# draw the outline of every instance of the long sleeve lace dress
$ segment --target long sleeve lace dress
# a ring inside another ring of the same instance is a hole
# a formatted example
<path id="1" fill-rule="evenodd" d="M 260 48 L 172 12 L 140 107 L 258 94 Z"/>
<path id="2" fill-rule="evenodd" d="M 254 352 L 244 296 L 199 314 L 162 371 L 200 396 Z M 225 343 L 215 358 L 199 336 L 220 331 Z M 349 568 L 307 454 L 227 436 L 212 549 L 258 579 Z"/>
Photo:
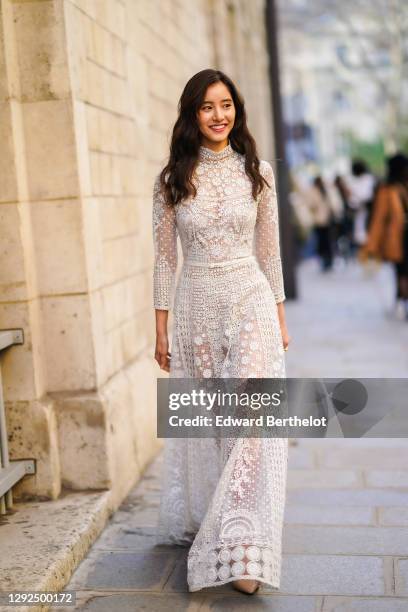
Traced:
<path id="1" fill-rule="evenodd" d="M 195 174 L 197 194 L 170 208 L 165 202 L 156 177 L 153 193 L 153 234 L 155 250 L 154 285 L 154 308 L 173 311 L 170 377 L 285 378 L 284 354 L 276 304 L 285 299 L 279 245 L 278 209 L 273 172 L 269 162 L 261 161 L 260 171 L 269 183 L 255 200 L 252 196 L 252 185 L 245 172 L 245 158 L 229 145 L 218 153 L 201 146 Z M 287 475 L 288 439 L 284 438 L 238 438 L 230 441 L 211 439 L 166 439 L 157 543 L 190 544 L 187 577 L 190 592 L 240 579 L 256 579 L 278 589 L 280 585 L 281 563 L 281 546 Z M 177 249 L 177 234 L 181 241 L 183 264 L 176 287 Z"/>

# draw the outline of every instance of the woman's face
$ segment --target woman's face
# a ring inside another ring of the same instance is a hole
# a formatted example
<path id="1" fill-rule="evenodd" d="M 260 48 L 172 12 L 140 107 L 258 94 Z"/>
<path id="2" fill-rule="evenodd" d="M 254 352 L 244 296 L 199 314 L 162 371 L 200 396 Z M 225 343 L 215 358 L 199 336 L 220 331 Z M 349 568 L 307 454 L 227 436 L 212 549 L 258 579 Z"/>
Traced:
<path id="1" fill-rule="evenodd" d="M 202 135 L 202 146 L 214 147 L 214 145 L 225 146 L 228 142 L 228 137 L 233 127 L 236 113 L 234 103 L 230 92 L 224 83 L 218 82 L 208 87 L 202 104 L 197 113 L 197 118 L 200 131 Z"/>

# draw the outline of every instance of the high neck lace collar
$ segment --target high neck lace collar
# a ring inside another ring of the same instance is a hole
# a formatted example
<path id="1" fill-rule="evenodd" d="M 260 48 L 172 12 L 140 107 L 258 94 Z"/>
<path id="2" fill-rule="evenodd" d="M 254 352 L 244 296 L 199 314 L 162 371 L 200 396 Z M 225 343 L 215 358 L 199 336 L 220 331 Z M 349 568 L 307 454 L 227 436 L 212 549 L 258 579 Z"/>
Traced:
<path id="1" fill-rule="evenodd" d="M 232 156 L 234 152 L 232 148 L 230 142 L 228 145 L 218 152 L 213 151 L 213 150 L 203 146 L 200 146 L 199 151 L 199 159 L 203 161 L 207 161 L 212 162 L 220 161 L 228 158 Z"/>

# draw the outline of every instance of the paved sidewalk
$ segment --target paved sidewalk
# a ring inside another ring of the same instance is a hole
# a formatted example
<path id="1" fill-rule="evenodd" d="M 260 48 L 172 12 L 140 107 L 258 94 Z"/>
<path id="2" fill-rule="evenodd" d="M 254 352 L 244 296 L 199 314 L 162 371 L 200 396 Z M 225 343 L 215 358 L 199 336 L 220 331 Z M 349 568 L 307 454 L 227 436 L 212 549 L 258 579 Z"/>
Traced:
<path id="1" fill-rule="evenodd" d="M 320 273 L 316 259 L 303 262 L 298 275 L 299 299 L 294 302 L 288 302 L 286 308 L 289 332 L 293 340 L 287 355 L 287 377 L 343 377 L 347 376 L 404 378 L 408 376 L 408 323 L 396 320 L 394 313 L 394 282 L 393 269 L 383 265 L 376 274 L 366 273 L 360 264 L 354 263 L 340 267 L 327 274 Z"/>
<path id="2" fill-rule="evenodd" d="M 290 448 L 288 488 L 285 518 L 281 591 L 275 595 L 265 588 L 253 598 L 234 592 L 230 585 L 188 594 L 186 582 L 186 548 L 152 547 L 159 498 L 158 475 L 161 457 L 148 469 L 142 481 L 123 503 L 74 575 L 68 588 L 77 590 L 77 609 L 93 611 L 161 611 L 252 610 L 280 612 L 402 612 L 408 610 L 408 439 L 334 439 L 312 440 L 300 439 L 297 446 Z M 314 261 L 307 261 L 299 271 L 301 299 L 296 303 L 287 303 L 287 315 L 292 342 L 287 358 L 288 376 L 305 376 L 408 377 L 408 323 L 396 321 L 389 313 L 392 302 L 392 276 L 386 267 L 373 277 L 365 277 L 357 264 L 322 276 Z"/>

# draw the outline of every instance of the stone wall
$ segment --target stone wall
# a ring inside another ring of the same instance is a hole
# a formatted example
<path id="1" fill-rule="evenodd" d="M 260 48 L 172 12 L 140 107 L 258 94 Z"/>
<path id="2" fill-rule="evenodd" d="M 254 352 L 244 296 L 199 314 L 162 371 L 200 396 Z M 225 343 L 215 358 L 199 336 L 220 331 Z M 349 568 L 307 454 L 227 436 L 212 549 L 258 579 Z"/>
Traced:
<path id="1" fill-rule="evenodd" d="M 151 194 L 153 179 L 166 159 L 169 137 L 182 87 L 190 76 L 205 67 L 220 67 L 234 78 L 246 98 L 250 123 L 262 156 L 270 161 L 274 155 L 264 24 L 264 1 L 184 0 L 0 0 L 0 128 L 1 132 L 0 199 L 0 328 L 23 327 L 26 344 L 8 350 L 1 360 L 12 458 L 37 458 L 37 475 L 25 478 L 16 493 L 55 498 L 64 486 L 75 490 L 111 488 L 119 501 L 160 447 L 155 435 L 155 384 L 161 373 L 154 361 L 154 312 L 152 305 Z"/>

